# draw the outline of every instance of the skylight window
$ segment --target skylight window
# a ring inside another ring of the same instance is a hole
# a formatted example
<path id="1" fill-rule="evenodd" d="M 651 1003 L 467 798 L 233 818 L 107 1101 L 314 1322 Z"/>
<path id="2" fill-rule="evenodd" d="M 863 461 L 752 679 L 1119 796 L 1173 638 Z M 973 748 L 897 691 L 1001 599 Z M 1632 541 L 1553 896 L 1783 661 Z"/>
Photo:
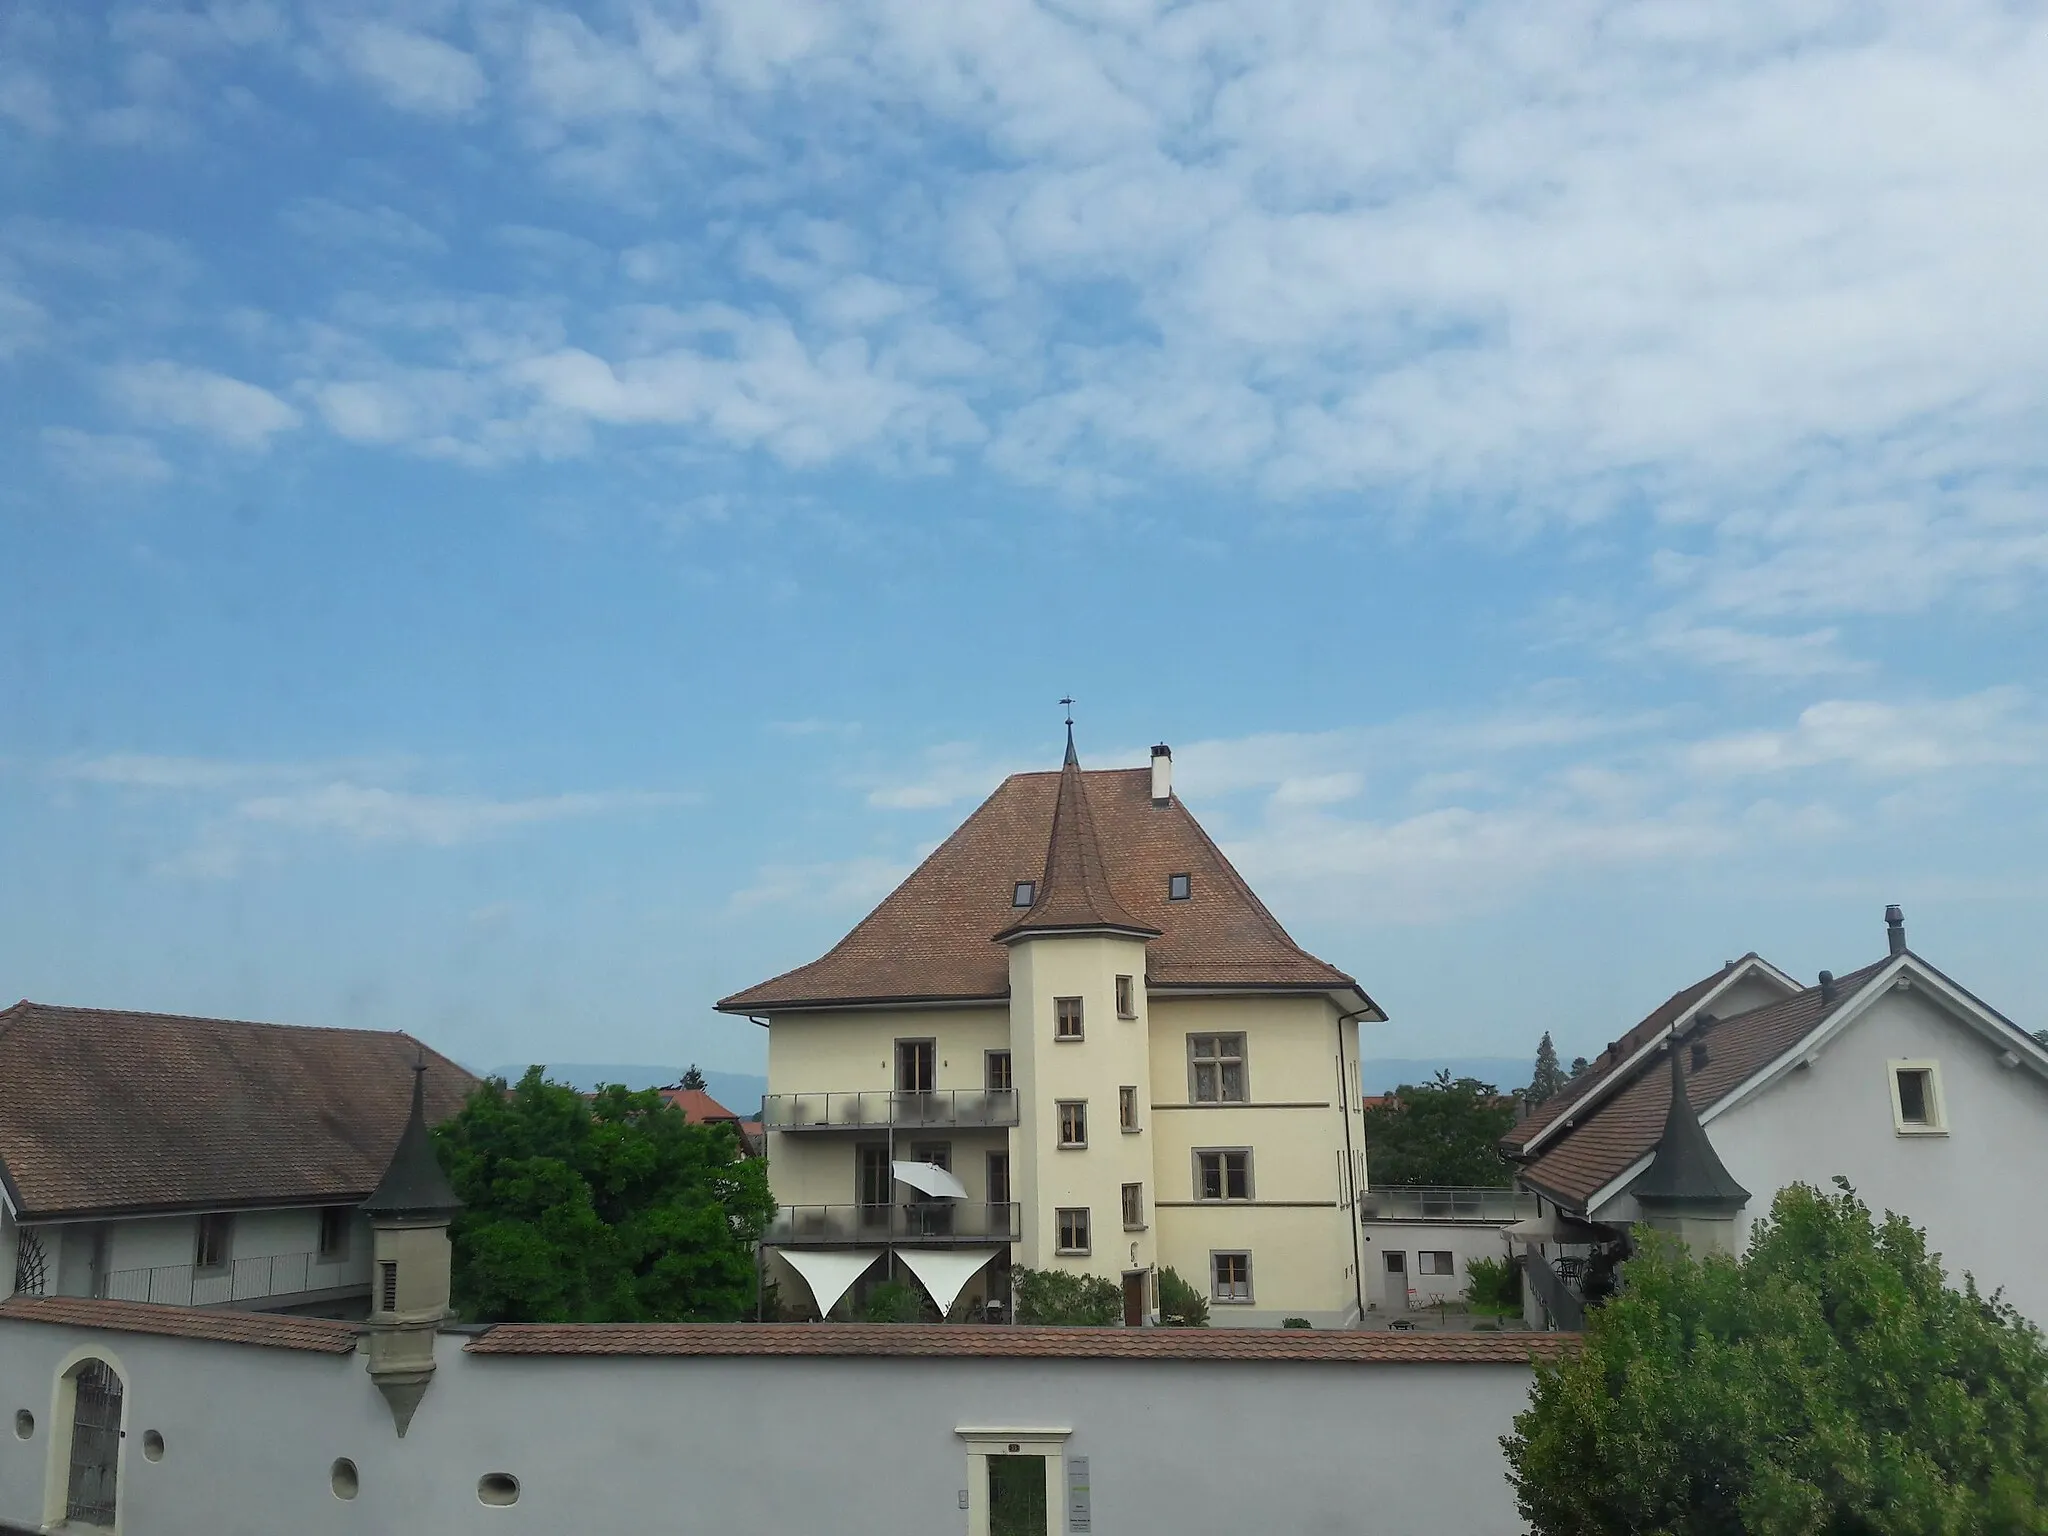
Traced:
<path id="1" fill-rule="evenodd" d="M 1183 901 L 1191 898 L 1191 875 L 1186 873 L 1178 873 L 1169 875 L 1169 900 Z"/>
<path id="2" fill-rule="evenodd" d="M 1035 902 L 1036 886 L 1034 881 L 1019 881 L 1014 884 L 1012 904 L 1014 908 L 1030 908 Z"/>

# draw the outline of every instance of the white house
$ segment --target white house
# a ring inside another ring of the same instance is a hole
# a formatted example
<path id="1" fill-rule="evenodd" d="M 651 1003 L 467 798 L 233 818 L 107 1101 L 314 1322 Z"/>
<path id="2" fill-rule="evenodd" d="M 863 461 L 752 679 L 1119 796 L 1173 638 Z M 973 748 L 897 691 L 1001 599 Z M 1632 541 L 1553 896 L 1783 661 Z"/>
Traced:
<path id="1" fill-rule="evenodd" d="M 2048 1047 L 1907 948 L 1901 911 L 1887 909 L 1888 953 L 1873 964 L 1804 987 L 1753 954 L 1682 990 L 1606 1050 L 1596 1067 L 1505 1138 L 1522 1186 L 1542 1199 L 1553 1238 L 1530 1249 L 1531 1292 L 1540 1299 L 1608 1237 L 1640 1220 L 1682 1231 L 1691 1241 L 1740 1248 L 1781 1187 L 1798 1181 L 1824 1188 L 1839 1174 L 1874 1211 L 1895 1210 L 1923 1228 L 1954 1279 L 1966 1271 L 2036 1321 L 2048 1323 L 2048 1231 L 2039 1181 L 2048 1164 Z M 1568 1294 L 1551 1314 L 1572 1310 Z"/>
<path id="2" fill-rule="evenodd" d="M 429 1118 L 452 1115 L 476 1081 L 467 1071 L 401 1033 L 303 1027 L 22 1003 L 0 1010 L 0 1292 L 361 1316 L 367 1308 L 371 1277 L 368 1221 L 356 1208 L 376 1184 L 406 1121 L 415 1062 L 426 1061 Z"/>

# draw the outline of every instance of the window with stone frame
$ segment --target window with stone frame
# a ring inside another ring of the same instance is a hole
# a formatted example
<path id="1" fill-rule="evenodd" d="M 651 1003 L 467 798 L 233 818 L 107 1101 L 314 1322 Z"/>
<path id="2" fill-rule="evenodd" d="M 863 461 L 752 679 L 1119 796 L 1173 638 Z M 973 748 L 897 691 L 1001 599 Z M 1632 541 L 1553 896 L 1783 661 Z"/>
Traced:
<path id="1" fill-rule="evenodd" d="M 1190 1071 L 1190 1100 L 1196 1103 L 1248 1102 L 1246 1039 L 1242 1033 L 1189 1035 L 1188 1040 Z"/>

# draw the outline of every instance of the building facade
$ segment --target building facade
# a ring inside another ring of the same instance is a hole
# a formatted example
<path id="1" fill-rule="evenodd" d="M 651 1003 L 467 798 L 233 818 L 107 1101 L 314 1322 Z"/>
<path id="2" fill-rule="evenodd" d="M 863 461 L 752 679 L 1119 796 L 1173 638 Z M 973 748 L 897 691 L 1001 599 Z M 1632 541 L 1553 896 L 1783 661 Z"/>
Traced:
<path id="1" fill-rule="evenodd" d="M 764 1248 L 780 1296 L 828 1313 L 847 1291 L 890 1275 L 915 1279 L 941 1312 L 1002 1315 L 1011 1265 L 1095 1274 L 1123 1286 L 1128 1321 L 1156 1312 L 1156 1274 L 1168 1266 L 1209 1296 L 1214 1324 L 1273 1325 L 1292 1315 L 1326 1326 L 1356 1322 L 1365 1307 L 1357 1213 L 1366 1178 L 1358 1083 L 1358 1024 L 1385 1018 L 1352 977 L 1298 948 L 1172 792 L 1170 751 L 1156 747 L 1150 768 L 1083 772 L 1070 742 L 1061 771 L 1013 775 L 878 908 L 822 959 L 720 1001 L 721 1010 L 754 1018 L 769 1028 L 768 1157 L 780 1211 Z"/>
<path id="2" fill-rule="evenodd" d="M 2039 1204 L 2039 1170 L 2048 1164 L 2048 1047 L 1908 948 L 1902 912 L 1887 910 L 1887 954 L 1869 965 L 1804 986 L 1751 955 L 1686 988 L 1611 1045 L 1593 1069 L 1504 1141 L 1523 1188 L 1541 1199 L 1549 1226 L 1569 1239 L 1530 1245 L 1531 1308 L 1553 1296 L 1552 1317 L 1575 1306 L 1569 1289 L 1635 1223 L 1666 1228 L 1696 1247 L 1739 1252 L 1781 1188 L 1798 1181 L 1826 1190 L 1842 1176 L 1874 1212 L 1896 1211 L 1923 1229 L 1954 1280 L 1967 1270 L 1985 1292 L 1997 1290 L 2036 1323 L 2048 1323 L 2048 1231 L 2029 1215 Z"/>
<path id="3" fill-rule="evenodd" d="M 476 1079 L 403 1033 L 311 1028 L 23 1002 L 0 1011 L 0 1293 L 116 1299 L 163 1304 L 362 1316 L 370 1306 L 372 1231 L 358 1205 L 375 1185 L 406 1119 L 414 1065 L 430 1061 L 427 1110 L 434 1121 L 456 1112 Z"/>

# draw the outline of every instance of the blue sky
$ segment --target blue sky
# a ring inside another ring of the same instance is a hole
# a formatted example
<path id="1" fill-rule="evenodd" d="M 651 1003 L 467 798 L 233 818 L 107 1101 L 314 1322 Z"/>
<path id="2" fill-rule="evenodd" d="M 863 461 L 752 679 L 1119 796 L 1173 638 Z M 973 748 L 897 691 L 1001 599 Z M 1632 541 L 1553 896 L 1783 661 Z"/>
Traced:
<path id="1" fill-rule="evenodd" d="M 1876 956 L 1885 901 L 1905 902 L 1916 948 L 2033 1029 L 2048 1021 L 2043 445 L 2048 439 L 2048 22 L 2031 6 L 1190 4 L 709 0 L 693 5 L 38 5 L 0 17 L 0 992 L 59 1001 L 413 1029 L 468 1060 L 763 1061 L 760 1033 L 709 1002 L 824 949 L 1010 770 L 1057 763 L 1060 696 L 1074 694 L 1085 760 L 1108 767 L 1173 742 L 1182 793 L 1304 944 L 1355 972 L 1395 1018 L 1367 1048 L 1389 1056 L 1526 1053 L 1542 1029 L 1589 1054 L 1672 989 L 1751 947 L 1803 976 Z"/>

